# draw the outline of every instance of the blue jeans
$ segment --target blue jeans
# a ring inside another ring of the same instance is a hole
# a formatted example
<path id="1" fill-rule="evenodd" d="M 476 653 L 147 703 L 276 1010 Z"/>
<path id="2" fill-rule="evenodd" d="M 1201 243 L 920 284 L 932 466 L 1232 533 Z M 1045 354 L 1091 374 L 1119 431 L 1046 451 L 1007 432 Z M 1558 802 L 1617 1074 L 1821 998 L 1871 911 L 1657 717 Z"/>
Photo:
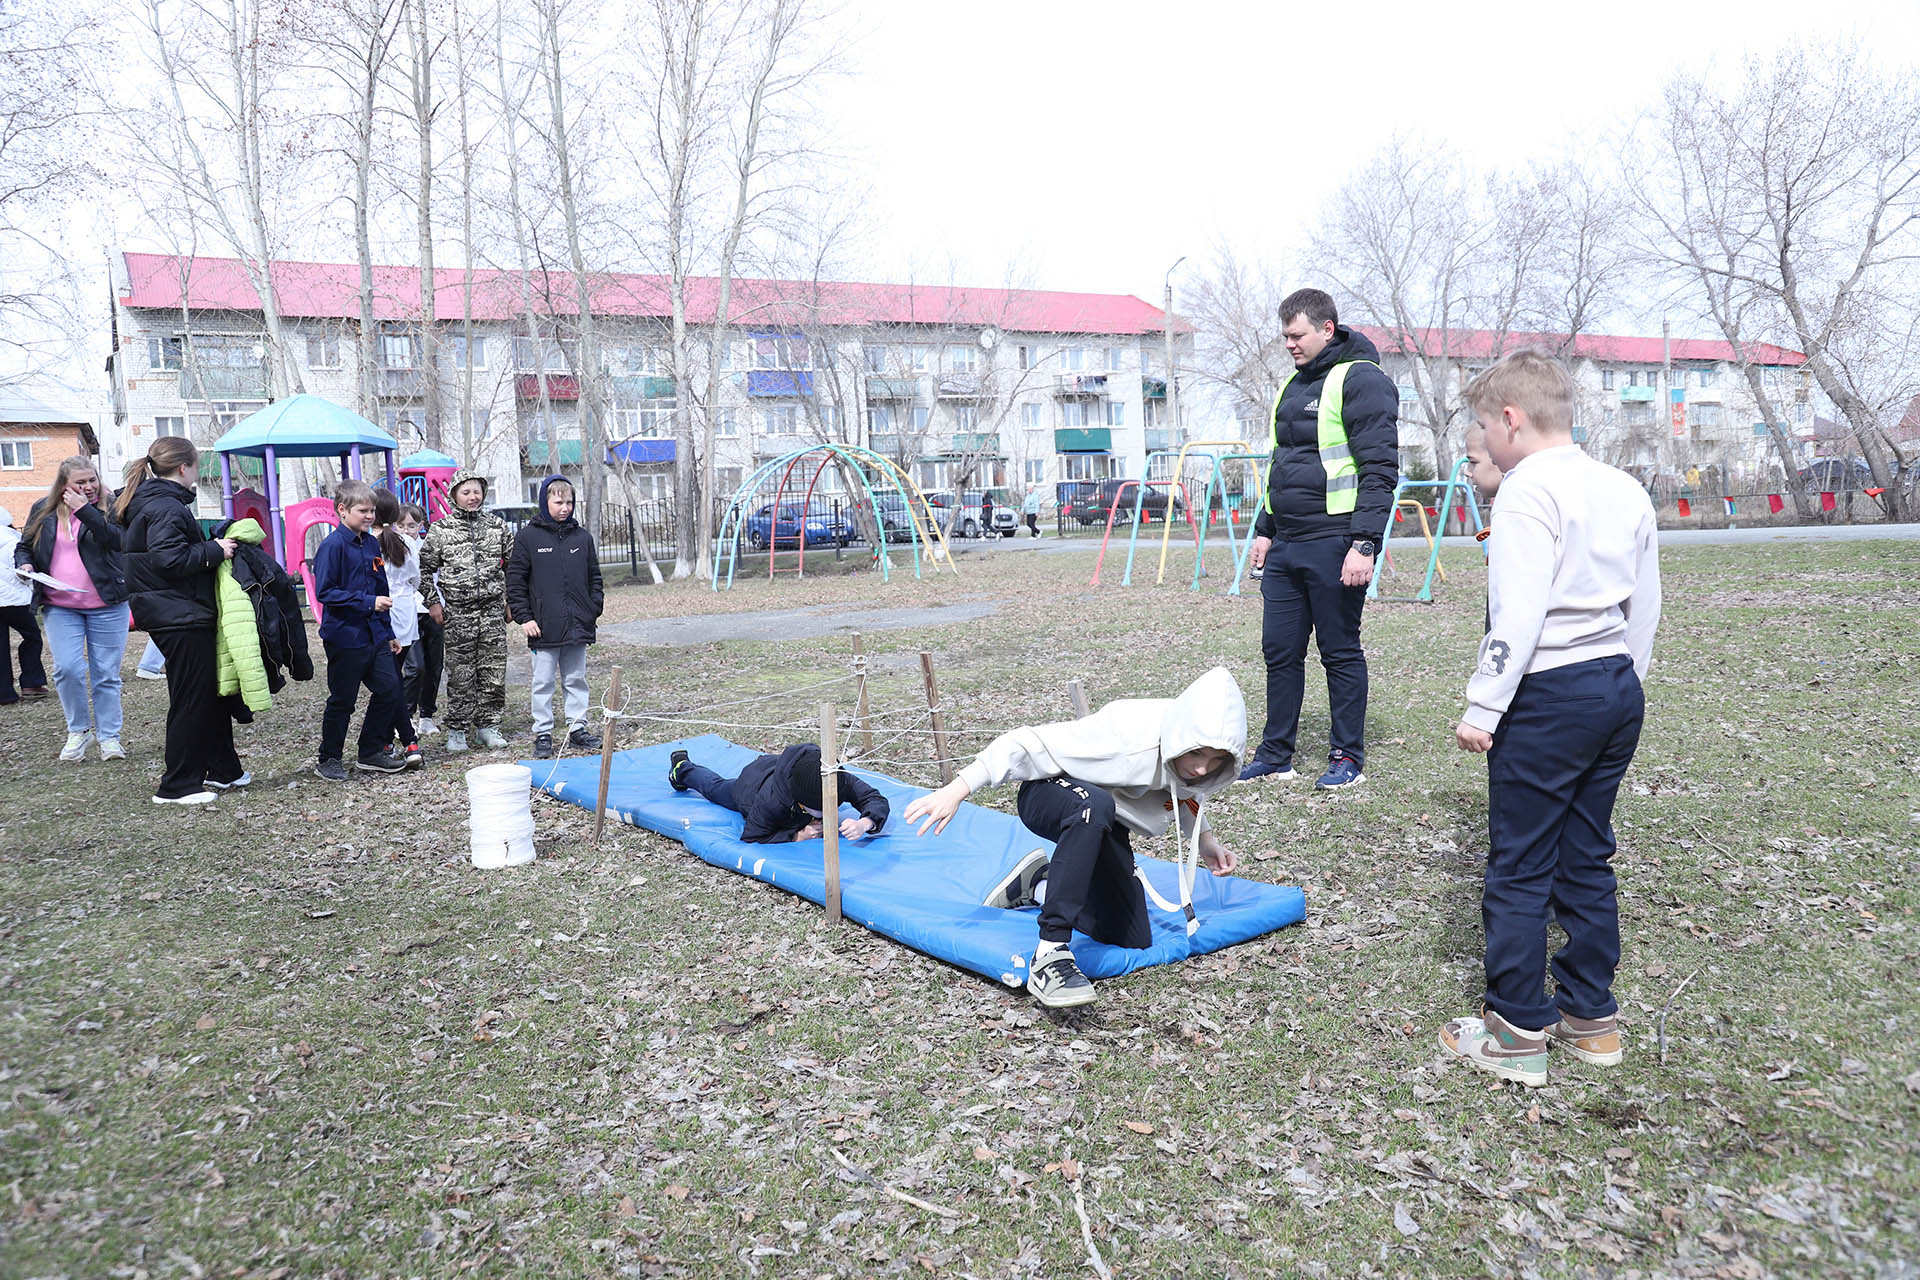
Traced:
<path id="1" fill-rule="evenodd" d="M 94 732 L 102 740 L 118 740 L 123 726 L 121 665 L 129 634 L 127 605 L 120 604 L 91 609 L 78 609 L 48 605 L 43 621 L 55 663 L 55 685 L 70 733 Z"/>
<path id="2" fill-rule="evenodd" d="M 139 669 L 153 675 L 163 674 L 165 669 L 165 658 L 158 645 L 149 637 L 144 651 L 139 663 Z"/>

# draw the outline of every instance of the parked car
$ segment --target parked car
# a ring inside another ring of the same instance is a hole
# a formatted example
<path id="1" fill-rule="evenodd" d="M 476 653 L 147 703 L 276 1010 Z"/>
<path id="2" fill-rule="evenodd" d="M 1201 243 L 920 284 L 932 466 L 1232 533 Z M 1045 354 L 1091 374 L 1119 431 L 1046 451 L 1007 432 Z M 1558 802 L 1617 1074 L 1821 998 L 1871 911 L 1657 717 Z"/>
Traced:
<path id="1" fill-rule="evenodd" d="M 987 523 L 982 504 L 983 492 L 979 490 L 966 490 L 959 496 L 960 510 L 949 522 L 956 500 L 954 493 L 944 490 L 926 491 L 927 501 L 934 511 L 935 517 L 950 534 L 968 538 L 985 537 Z M 1002 491 L 995 490 L 991 531 L 1008 538 L 1017 530 L 1019 523 L 1017 508 Z"/>
<path id="2" fill-rule="evenodd" d="M 836 545 L 845 546 L 853 537 L 853 528 L 843 517 L 836 517 L 830 507 L 824 507 L 816 500 L 809 510 L 797 503 L 781 504 L 776 520 L 773 503 L 764 505 L 745 519 L 744 530 L 749 543 L 755 550 L 800 546 L 803 532 L 806 544 L 822 546 Z"/>
<path id="3" fill-rule="evenodd" d="M 915 537 L 914 527 L 915 521 L 910 513 L 907 499 L 898 493 L 875 494 L 874 503 L 877 510 L 883 535 L 890 545 L 902 545 Z"/>
<path id="4" fill-rule="evenodd" d="M 1814 460 L 1799 472 L 1799 478 L 1805 492 L 1812 494 L 1861 490 L 1874 486 L 1871 468 L 1863 458 L 1844 459 L 1826 458 Z"/>
<path id="5" fill-rule="evenodd" d="M 1177 517 L 1186 507 L 1179 491 L 1166 485 L 1154 484 L 1142 486 L 1138 482 L 1121 479 L 1108 479 L 1095 484 L 1064 486 L 1060 501 L 1061 519 L 1075 521 L 1082 526 L 1104 526 L 1117 497 L 1120 503 L 1113 513 L 1114 524 L 1118 525 L 1130 523 L 1138 500 L 1143 521 L 1165 519 L 1171 491 L 1173 512 Z M 1136 492 L 1143 487 L 1144 495 Z"/>

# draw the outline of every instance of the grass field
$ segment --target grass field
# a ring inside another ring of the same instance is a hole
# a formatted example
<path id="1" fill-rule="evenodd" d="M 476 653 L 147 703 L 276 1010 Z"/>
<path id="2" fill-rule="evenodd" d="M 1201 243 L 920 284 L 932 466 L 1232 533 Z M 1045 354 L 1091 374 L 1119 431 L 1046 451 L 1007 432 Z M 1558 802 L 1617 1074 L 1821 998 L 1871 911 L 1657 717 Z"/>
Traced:
<path id="1" fill-rule="evenodd" d="M 1920 1274 L 1920 957 L 1919 543 L 1685 550 L 1670 555 L 1646 735 L 1617 813 L 1625 955 L 1618 982 L 1630 1058 L 1611 1071 L 1557 1061 L 1547 1089 L 1507 1089 L 1440 1059 L 1434 1034 L 1479 993 L 1477 883 L 1485 846 L 1484 764 L 1450 745 L 1482 610 L 1483 574 L 1464 551 L 1437 606 L 1370 606 L 1370 782 L 1350 794 L 1247 784 L 1227 792 L 1214 820 L 1253 878 L 1306 885 L 1308 922 L 1224 953 L 1106 983 L 1093 1012 L 1057 1020 L 1018 996 L 863 932 L 630 827 L 591 847 L 590 814 L 542 801 L 536 864 L 484 874 L 466 864 L 462 767 L 431 753 L 424 773 L 328 786 L 310 774 L 322 688 L 302 685 L 238 738 L 255 785 L 200 812 L 153 808 L 165 687 L 129 680 L 126 764 L 55 764 L 63 728 L 52 700 L 1 709 L 0 1275 L 29 1277 L 1093 1275 L 1088 1240 L 1115 1276 L 1907 1276 Z M 881 587 L 868 575 L 614 590 L 609 613 L 627 621 L 824 603 L 997 605 L 985 621 L 868 634 L 881 708 L 918 701 L 917 650 L 930 649 L 960 738 L 1066 714 L 1065 681 L 1080 676 L 1094 699 L 1173 691 L 1216 662 L 1232 667 L 1259 716 L 1258 597 L 1086 583 L 1092 554 L 970 556 L 958 576 Z M 621 661 L 645 706 L 667 712 L 802 686 L 846 671 L 844 642 L 811 640 L 595 650 L 594 673 Z M 1325 750 L 1325 691 L 1311 672 L 1301 753 Z M 807 717 L 806 695 L 757 705 L 768 723 Z M 525 686 L 510 687 L 507 729 L 526 741 Z"/>

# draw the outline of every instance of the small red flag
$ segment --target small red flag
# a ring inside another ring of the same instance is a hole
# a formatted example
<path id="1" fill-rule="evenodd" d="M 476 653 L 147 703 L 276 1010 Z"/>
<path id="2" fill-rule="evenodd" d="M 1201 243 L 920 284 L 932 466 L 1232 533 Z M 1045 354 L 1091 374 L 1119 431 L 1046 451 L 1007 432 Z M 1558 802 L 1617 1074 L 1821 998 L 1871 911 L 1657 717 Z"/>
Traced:
<path id="1" fill-rule="evenodd" d="M 1396 507 L 1394 514 L 1394 523 L 1399 523 L 1404 522 L 1405 516 L 1404 511 Z"/>
<path id="2" fill-rule="evenodd" d="M 1832 492 L 1823 492 L 1821 496 L 1821 506 L 1823 511 L 1830 512 L 1836 510 L 1836 495 Z"/>
<path id="3" fill-rule="evenodd" d="M 1886 490 L 1882 487 L 1870 487 L 1863 490 L 1866 496 L 1873 498 L 1877 498 L 1882 495 Z"/>
<path id="4" fill-rule="evenodd" d="M 1784 504 L 1782 496 L 1778 494 L 1769 494 L 1767 499 L 1769 510 L 1771 514 L 1778 514 L 1783 510 Z"/>
<path id="5" fill-rule="evenodd" d="M 1677 503 L 1678 515 L 1682 518 L 1687 518 L 1691 516 L 1691 510 L 1690 501 L 1685 498 L 1680 498 Z"/>

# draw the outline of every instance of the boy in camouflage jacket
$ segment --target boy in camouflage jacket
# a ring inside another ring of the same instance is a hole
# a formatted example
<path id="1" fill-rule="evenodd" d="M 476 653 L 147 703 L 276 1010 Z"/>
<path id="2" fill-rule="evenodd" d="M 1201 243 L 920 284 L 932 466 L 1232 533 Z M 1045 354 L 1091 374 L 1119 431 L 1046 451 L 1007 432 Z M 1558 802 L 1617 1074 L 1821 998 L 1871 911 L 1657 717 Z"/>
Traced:
<path id="1" fill-rule="evenodd" d="M 508 745 L 498 726 L 504 705 L 506 656 L 505 563 L 511 549 L 511 535 L 501 519 L 482 510 L 487 490 L 485 477 L 464 467 L 452 476 L 450 513 L 432 525 L 419 552 L 422 582 L 436 581 L 445 605 L 435 602 L 428 611 L 445 628 L 447 750 L 454 753 L 468 749 L 468 733 L 472 730 L 479 746 L 491 749 Z"/>

